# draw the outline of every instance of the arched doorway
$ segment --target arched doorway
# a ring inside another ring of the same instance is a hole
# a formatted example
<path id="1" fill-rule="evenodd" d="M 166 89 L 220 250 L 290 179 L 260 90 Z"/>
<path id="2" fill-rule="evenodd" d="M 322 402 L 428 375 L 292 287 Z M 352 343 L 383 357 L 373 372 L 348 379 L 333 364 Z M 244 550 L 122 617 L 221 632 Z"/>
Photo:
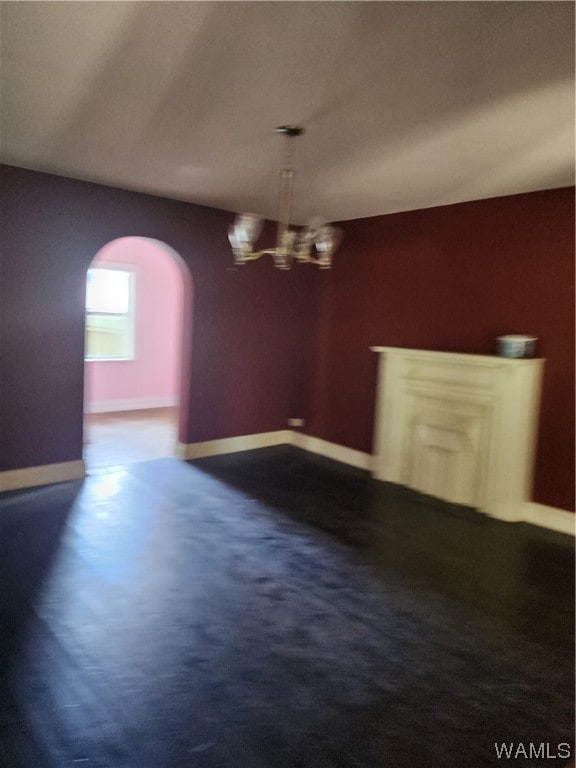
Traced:
<path id="1" fill-rule="evenodd" d="M 177 439 L 187 423 L 188 392 L 187 375 L 189 370 L 192 306 L 192 281 L 189 269 L 179 255 L 165 243 L 144 237 L 124 237 L 109 242 L 96 254 L 87 272 L 84 377 L 84 459 L 88 473 L 115 466 L 174 455 Z"/>

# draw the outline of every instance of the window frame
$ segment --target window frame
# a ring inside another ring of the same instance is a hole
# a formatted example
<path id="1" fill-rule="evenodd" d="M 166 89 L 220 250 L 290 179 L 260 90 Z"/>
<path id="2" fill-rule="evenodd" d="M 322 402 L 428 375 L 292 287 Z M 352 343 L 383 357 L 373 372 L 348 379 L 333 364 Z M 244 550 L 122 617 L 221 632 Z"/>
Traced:
<path id="1" fill-rule="evenodd" d="M 84 309 L 85 321 L 85 340 L 86 338 L 86 327 L 88 315 L 104 315 L 114 317 L 126 317 L 129 337 L 128 342 L 128 354 L 121 357 L 109 356 L 88 356 L 85 341 L 84 358 L 85 362 L 128 362 L 136 360 L 135 345 L 135 292 L 136 270 L 134 265 L 102 262 L 101 264 L 90 266 L 86 274 L 86 284 L 88 277 L 88 272 L 101 270 L 110 271 L 118 271 L 127 273 L 129 277 L 128 313 L 123 313 L 101 312 L 89 311 L 86 307 L 86 292 L 85 295 Z"/>

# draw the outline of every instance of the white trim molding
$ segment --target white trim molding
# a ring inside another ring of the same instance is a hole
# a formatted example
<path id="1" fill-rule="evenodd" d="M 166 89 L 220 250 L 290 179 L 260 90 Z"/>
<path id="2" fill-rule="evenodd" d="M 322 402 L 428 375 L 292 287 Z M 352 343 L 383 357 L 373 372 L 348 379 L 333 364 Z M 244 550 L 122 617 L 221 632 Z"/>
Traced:
<path id="1" fill-rule="evenodd" d="M 292 430 L 281 430 L 279 431 L 239 436 L 188 444 L 177 443 L 175 450 L 176 457 L 185 460 L 189 460 L 250 450 L 284 444 L 292 444 Z"/>
<path id="2" fill-rule="evenodd" d="M 576 514 L 572 512 L 552 507 L 534 502 L 527 502 L 522 511 L 522 521 L 547 528 L 567 535 L 576 536 Z"/>
<path id="3" fill-rule="evenodd" d="M 0 472 L 0 491 L 7 491 L 28 488 L 74 480 L 84 479 L 86 475 L 85 464 L 83 460 L 72 461 L 5 471 Z"/>
<path id="4" fill-rule="evenodd" d="M 292 432 L 292 445 L 307 451 L 312 452 L 336 461 L 350 465 L 362 470 L 370 471 L 372 466 L 372 456 L 366 453 L 299 432 Z"/>
<path id="5" fill-rule="evenodd" d="M 136 410 L 144 410 L 170 407 L 174 407 L 178 405 L 178 397 L 173 395 L 172 396 L 141 398 L 136 398 L 96 401 L 85 404 L 85 413 L 92 414 L 129 411 Z"/>
<path id="6" fill-rule="evenodd" d="M 306 451 L 321 455 L 327 458 L 347 464 L 363 470 L 370 470 L 372 461 L 372 455 L 299 432 L 291 430 L 280 430 L 280 431 L 241 436 L 188 444 L 177 443 L 175 449 L 175 456 L 182 460 L 188 460 L 285 444 L 292 445 Z"/>

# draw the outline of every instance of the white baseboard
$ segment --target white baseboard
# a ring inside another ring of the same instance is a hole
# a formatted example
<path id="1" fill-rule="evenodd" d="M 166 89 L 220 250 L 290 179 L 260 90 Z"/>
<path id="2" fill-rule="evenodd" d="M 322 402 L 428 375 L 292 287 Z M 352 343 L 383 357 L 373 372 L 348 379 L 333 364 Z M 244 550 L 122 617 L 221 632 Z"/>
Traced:
<path id="1" fill-rule="evenodd" d="M 372 463 L 372 455 L 337 444 L 299 432 L 292 432 L 292 445 L 307 451 L 318 454 L 336 461 L 350 465 L 363 470 L 370 470 Z"/>
<path id="2" fill-rule="evenodd" d="M 279 431 L 234 437 L 189 444 L 178 443 L 175 450 L 176 458 L 188 460 L 284 444 L 288 444 L 364 470 L 371 468 L 371 455 L 298 432 L 290 430 Z"/>
<path id="3" fill-rule="evenodd" d="M 72 461 L 0 472 L 0 491 L 5 491 L 21 489 L 74 480 L 83 479 L 86 475 L 85 465 L 83 460 Z"/>
<path id="4" fill-rule="evenodd" d="M 534 502 L 526 502 L 522 511 L 522 521 L 551 529 L 564 534 L 576 536 L 576 514 L 568 511 L 544 505 Z"/>
<path id="5" fill-rule="evenodd" d="M 136 410 L 143 410 L 178 406 L 178 399 L 176 396 L 163 396 L 165 397 L 134 398 L 96 401 L 85 404 L 85 413 L 101 413 L 118 412 Z"/>
<path id="6" fill-rule="evenodd" d="M 292 430 L 281 430 L 273 432 L 253 434 L 195 443 L 187 444 L 178 443 L 175 452 L 178 458 L 188 460 L 267 447 L 283 444 L 290 444 L 292 440 Z"/>

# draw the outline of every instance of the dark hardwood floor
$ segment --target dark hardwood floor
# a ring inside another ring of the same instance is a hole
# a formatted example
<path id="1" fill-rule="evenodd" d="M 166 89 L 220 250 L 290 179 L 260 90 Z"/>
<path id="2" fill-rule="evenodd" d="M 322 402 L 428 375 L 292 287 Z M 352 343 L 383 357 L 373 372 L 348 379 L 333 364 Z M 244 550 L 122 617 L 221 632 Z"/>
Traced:
<path id="1" fill-rule="evenodd" d="M 509 525 L 372 479 L 363 473 L 284 446 L 184 463 L 167 459 L 120 467 L 74 483 L 3 494 L 0 521 L 0 765 L 10 768 L 184 768 L 437 768 L 470 768 L 499 765 L 494 743 L 574 743 L 574 539 L 524 524 Z M 550 760 L 519 760 L 514 765 L 550 765 Z"/>

